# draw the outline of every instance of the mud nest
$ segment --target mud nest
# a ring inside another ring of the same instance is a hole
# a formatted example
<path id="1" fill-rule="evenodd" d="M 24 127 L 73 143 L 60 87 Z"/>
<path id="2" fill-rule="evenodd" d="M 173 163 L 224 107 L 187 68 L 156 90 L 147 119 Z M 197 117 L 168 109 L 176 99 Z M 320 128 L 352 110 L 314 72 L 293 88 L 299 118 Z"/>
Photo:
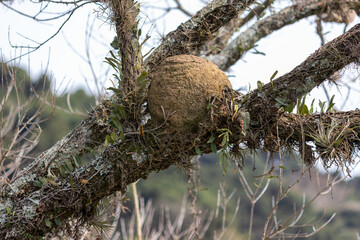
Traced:
<path id="1" fill-rule="evenodd" d="M 196 132 L 200 125 L 210 121 L 210 117 L 208 107 L 209 101 L 211 97 L 219 95 L 223 87 L 227 86 L 231 88 L 231 84 L 225 73 L 220 70 L 216 65 L 204 59 L 190 55 L 177 55 L 166 59 L 150 73 L 151 82 L 148 94 L 148 107 L 153 120 L 156 124 L 160 124 L 166 121 L 171 129 L 183 132 Z"/>

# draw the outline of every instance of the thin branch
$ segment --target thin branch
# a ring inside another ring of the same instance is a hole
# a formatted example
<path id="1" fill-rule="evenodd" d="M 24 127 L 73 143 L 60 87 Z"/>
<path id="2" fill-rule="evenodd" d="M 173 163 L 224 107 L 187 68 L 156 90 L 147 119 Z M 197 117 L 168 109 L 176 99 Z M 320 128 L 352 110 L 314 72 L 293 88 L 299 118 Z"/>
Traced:
<path id="1" fill-rule="evenodd" d="M 251 10 L 249 12 L 246 16 L 242 18 L 240 17 L 234 18 L 221 28 L 219 30 L 214 39 L 207 42 L 203 47 L 199 56 L 206 58 L 206 56 L 217 54 L 223 50 L 227 45 L 229 40 L 234 33 L 236 31 L 256 16 L 259 17 L 267 8 L 273 0 L 266 0 L 261 6 L 257 5 Z M 197 52 L 193 52 L 193 54 L 197 55 Z"/>
<path id="2" fill-rule="evenodd" d="M 209 4 L 184 23 L 182 24 L 175 30 L 166 35 L 161 45 L 153 51 L 151 55 L 146 59 L 145 64 L 151 69 L 160 63 L 164 58 L 175 55 L 187 54 L 200 49 L 204 43 L 212 38 L 213 34 L 217 32 L 222 26 L 237 16 L 239 12 L 247 8 L 255 0 L 234 0 L 230 1 L 222 0 L 214 1 Z"/>
<path id="3" fill-rule="evenodd" d="M 306 60 L 295 68 L 290 72 L 272 81 L 271 83 L 265 84 L 261 91 L 255 90 L 249 94 L 249 97 L 245 104 L 247 109 L 251 109 L 251 106 L 260 106 L 254 103 L 260 99 L 258 96 L 268 98 L 270 105 L 278 107 L 285 106 L 291 103 L 296 103 L 298 98 L 309 92 L 314 88 L 318 86 L 336 72 L 351 63 L 359 61 L 358 49 L 360 48 L 360 24 L 357 24 L 346 33 L 329 42 L 309 56 Z"/>
<path id="4" fill-rule="evenodd" d="M 186 15 L 190 17 L 192 17 L 193 14 L 186 10 L 182 5 L 180 1 L 181 0 L 174 0 L 174 1 L 177 5 L 177 9 L 184 13 Z"/>
<path id="5" fill-rule="evenodd" d="M 207 59 L 211 61 L 224 71 L 228 70 L 230 66 L 237 62 L 247 51 L 253 48 L 256 42 L 272 33 L 274 31 L 280 29 L 285 26 L 292 24 L 302 19 L 323 11 L 327 7 L 331 7 L 332 4 L 336 4 L 337 1 L 328 1 L 323 5 L 324 1 L 320 0 L 316 0 L 312 3 L 302 4 L 302 3 L 293 5 L 284 9 L 279 12 L 257 22 L 250 27 L 233 40 L 218 54 L 208 56 Z M 350 7 L 355 8 L 359 7 L 357 0 L 347 0 L 343 2 Z"/>
<path id="6" fill-rule="evenodd" d="M 113 15 L 112 19 L 114 23 L 116 28 L 117 38 L 119 45 L 119 54 L 121 58 L 122 76 L 123 88 L 126 94 L 131 92 L 135 89 L 136 83 L 136 79 L 140 72 L 139 66 L 140 68 L 143 63 L 140 63 L 141 59 L 138 54 L 141 50 L 139 48 L 138 33 L 137 20 L 137 16 L 139 11 L 138 7 L 134 1 L 130 0 L 111 0 L 110 3 L 112 9 Z"/>

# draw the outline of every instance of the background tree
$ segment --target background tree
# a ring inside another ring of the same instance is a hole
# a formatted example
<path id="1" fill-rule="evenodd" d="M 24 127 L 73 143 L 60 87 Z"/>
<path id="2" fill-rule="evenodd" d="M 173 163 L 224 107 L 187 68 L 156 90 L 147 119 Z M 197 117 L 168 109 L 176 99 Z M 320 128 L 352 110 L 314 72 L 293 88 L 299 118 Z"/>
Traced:
<path id="1" fill-rule="evenodd" d="M 113 95 L 99 103 L 76 128 L 52 147 L 39 155 L 23 171 L 4 183 L 0 202 L 1 220 L 0 236 L 5 239 L 20 239 L 47 236 L 60 232 L 78 239 L 88 224 L 92 224 L 98 215 L 97 206 L 103 198 L 117 191 L 125 194 L 128 185 L 140 179 L 146 179 L 151 172 L 165 169 L 174 164 L 191 171 L 192 165 L 190 158 L 196 154 L 219 152 L 221 165 L 226 169 L 232 155 L 237 156 L 233 159 L 241 171 L 244 149 L 252 150 L 261 149 L 269 152 L 268 159 L 273 164 L 259 177 L 272 177 L 276 168 L 281 173 L 281 165 L 275 165 L 274 153 L 280 153 L 285 149 L 297 149 L 301 154 L 303 165 L 300 176 L 304 176 L 316 161 L 322 161 L 325 167 L 338 166 L 349 175 L 358 144 L 359 111 L 331 112 L 332 106 L 322 106 L 318 114 L 304 103 L 303 96 L 326 80 L 333 80 L 334 74 L 350 64 L 358 62 L 359 24 L 355 26 L 337 38 L 325 44 L 289 73 L 277 78 L 274 73 L 268 84 L 259 83 L 256 89 L 244 95 L 221 84 L 215 92 L 202 98 L 208 101 L 199 121 L 188 124 L 174 124 L 174 113 L 164 105 L 153 106 L 148 88 L 172 64 L 181 66 L 171 71 L 183 71 L 199 60 L 198 65 L 203 66 L 203 61 L 193 57 L 172 57 L 185 54 L 197 55 L 212 61 L 222 70 L 226 70 L 237 61 L 262 38 L 274 31 L 311 15 L 319 15 L 318 26 L 319 34 L 322 21 L 350 23 L 359 6 L 359 1 L 297 1 L 278 12 L 274 12 L 268 17 L 258 20 L 230 42 L 228 40 L 236 30 L 271 6 L 271 1 L 266 1 L 249 12 L 245 11 L 256 2 L 251 0 L 217 1 L 211 2 L 172 32 L 166 35 L 161 44 L 145 58 L 141 55 L 140 31 L 138 25 L 139 4 L 129 0 L 114 0 L 110 1 L 93 1 L 109 12 L 111 21 L 115 26 L 117 38 L 113 43 L 118 52 L 114 51 L 106 59 L 116 72 L 114 79 Z M 263 239 L 270 238 L 284 233 L 301 212 L 301 207 L 284 225 L 278 225 L 273 217 L 278 204 L 288 193 L 291 187 L 283 188 L 280 181 L 280 193 L 273 202 L 272 210 L 264 228 Z M 50 4 L 68 4 L 74 6 L 66 13 L 70 19 L 74 11 L 90 1 L 66 2 L 44 1 Z M 152 107 L 162 109 L 163 115 L 148 115 Z M 326 192 L 336 181 L 326 185 L 319 193 Z M 257 196 L 248 189 L 254 204 Z M 191 102 L 184 102 L 186 109 L 191 110 Z M 45 41 L 29 51 L 36 50 L 48 41 Z M 274 226 L 268 230 L 269 222 L 274 220 Z M 297 103 L 297 114 L 292 113 Z M 23 150 L 25 146 L 19 146 L 19 151 Z M 166 84 L 166 77 L 160 84 Z M 195 235 L 200 237 L 199 232 L 195 231 Z M 195 75 L 195 80 L 202 75 Z M 9 160 L 6 154 L 4 160 Z"/>

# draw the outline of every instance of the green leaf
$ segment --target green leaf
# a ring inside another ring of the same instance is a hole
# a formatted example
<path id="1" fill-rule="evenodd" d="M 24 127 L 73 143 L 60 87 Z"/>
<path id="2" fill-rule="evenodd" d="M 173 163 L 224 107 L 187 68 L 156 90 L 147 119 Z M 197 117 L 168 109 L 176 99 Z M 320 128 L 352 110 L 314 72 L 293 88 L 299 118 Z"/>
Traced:
<path id="1" fill-rule="evenodd" d="M 65 166 L 67 169 L 68 170 L 71 172 L 75 169 L 74 168 L 72 164 L 69 160 L 66 160 L 65 165 Z"/>
<path id="2" fill-rule="evenodd" d="M 260 82 L 262 81 L 257 81 L 257 88 L 261 93 L 264 83 Z"/>
<path id="3" fill-rule="evenodd" d="M 120 65 L 120 61 L 117 60 L 117 56 L 115 55 L 113 51 L 110 51 L 110 56 L 111 54 L 112 58 L 109 58 L 117 64 Z"/>
<path id="4" fill-rule="evenodd" d="M 11 207 L 7 206 L 6 205 L 6 210 L 9 215 L 11 212 Z"/>
<path id="5" fill-rule="evenodd" d="M 315 99 L 313 99 L 311 105 L 310 110 L 309 111 L 311 115 L 314 111 L 314 107 L 313 106 Z"/>
<path id="6" fill-rule="evenodd" d="M 107 146 L 113 143 L 113 142 L 110 135 L 106 135 L 105 138 L 105 145 Z"/>
<path id="7" fill-rule="evenodd" d="M 117 137 L 115 133 L 113 131 L 110 135 L 110 137 L 113 143 L 116 142 L 116 137 Z"/>
<path id="8" fill-rule="evenodd" d="M 120 48 L 119 45 L 118 39 L 116 35 L 111 43 L 110 42 L 111 47 L 112 47 L 117 50 Z"/>
<path id="9" fill-rule="evenodd" d="M 284 166 L 280 165 L 277 167 L 285 170 L 288 169 Z"/>
<path id="10" fill-rule="evenodd" d="M 66 176 L 65 168 L 64 165 L 62 165 L 59 167 L 59 171 L 61 175 L 61 176 L 65 178 Z M 35 184 L 35 181 L 34 182 Z"/>
<path id="11" fill-rule="evenodd" d="M 105 62 L 109 64 L 116 72 L 119 72 L 119 64 L 117 60 L 112 58 L 105 57 L 106 61 Z"/>
<path id="12" fill-rule="evenodd" d="M 278 72 L 278 70 L 276 70 L 272 75 L 270 78 L 271 84 L 273 79 L 274 79 Z"/>
<path id="13" fill-rule="evenodd" d="M 127 117 L 127 113 L 124 107 L 122 106 L 116 106 L 116 108 L 114 110 L 115 115 L 119 117 L 119 120 L 123 119 Z"/>
<path id="14" fill-rule="evenodd" d="M 302 115 L 309 115 L 309 111 L 307 105 L 303 105 L 302 110 Z"/>
<path id="15" fill-rule="evenodd" d="M 213 143 L 213 142 L 215 139 L 214 135 L 213 137 L 212 135 L 209 140 L 208 139 L 207 143 Z"/>
<path id="16" fill-rule="evenodd" d="M 256 184 L 256 182 L 253 182 L 256 187 L 258 188 L 262 188 L 260 185 Z"/>
<path id="17" fill-rule="evenodd" d="M 266 14 L 266 12 L 262 12 L 260 15 L 259 17 L 258 15 L 258 19 L 259 19 L 263 18 Z"/>
<path id="18" fill-rule="evenodd" d="M 56 225 L 60 226 L 61 224 L 61 220 L 57 218 L 55 218 L 54 221 Z"/>
<path id="19" fill-rule="evenodd" d="M 339 139 L 335 142 L 333 143 L 334 147 L 338 147 L 342 141 L 344 139 L 342 138 Z"/>
<path id="20" fill-rule="evenodd" d="M 228 141 L 228 138 L 226 136 L 228 135 L 224 134 L 222 141 L 220 145 L 220 146 L 224 147 L 223 146 L 227 145 Z"/>
<path id="21" fill-rule="evenodd" d="M 141 85 L 139 84 L 143 82 L 142 81 L 148 76 L 148 73 L 145 71 L 141 73 L 137 79 L 138 84 Z"/>
<path id="22" fill-rule="evenodd" d="M 332 109 L 335 104 L 333 101 L 334 101 L 334 99 L 335 95 L 334 94 L 331 98 L 327 109 L 326 112 L 328 112 Z"/>
<path id="23" fill-rule="evenodd" d="M 73 181 L 72 177 L 69 181 L 69 183 L 72 189 L 74 189 Z"/>
<path id="24" fill-rule="evenodd" d="M 115 127 L 119 129 L 120 130 L 122 130 L 122 125 L 120 121 L 117 117 L 113 116 L 112 118 L 111 116 L 111 120 Z"/>
<path id="25" fill-rule="evenodd" d="M 113 91 L 115 94 L 120 95 L 121 93 L 122 92 L 118 89 L 113 87 L 110 87 L 106 89 Z"/>
<path id="26" fill-rule="evenodd" d="M 73 154 L 73 157 L 74 163 L 77 168 L 79 168 L 79 164 L 77 159 L 80 157 L 76 156 L 76 158 Z"/>
<path id="27" fill-rule="evenodd" d="M 45 225 L 50 228 L 51 228 L 52 224 L 50 220 L 47 218 L 45 220 Z"/>
<path id="28" fill-rule="evenodd" d="M 42 184 L 43 185 L 47 185 L 48 183 L 47 179 L 44 177 L 39 177 L 39 179 Z"/>
<path id="29" fill-rule="evenodd" d="M 309 110 L 306 104 L 305 105 L 306 95 L 303 96 L 303 97 L 298 100 L 297 107 L 298 105 L 297 110 L 297 114 L 306 115 L 310 114 L 309 113 Z"/>
<path id="30" fill-rule="evenodd" d="M 35 185 L 36 186 L 40 188 L 44 185 L 40 182 L 41 181 L 35 180 L 33 182 Z"/>
<path id="31" fill-rule="evenodd" d="M 212 142 L 210 146 L 211 146 L 211 149 L 214 154 L 215 154 L 217 153 L 217 149 L 216 144 Z"/>
<path id="32" fill-rule="evenodd" d="M 285 112 L 291 113 L 292 113 L 292 112 L 295 107 L 295 103 L 293 102 L 291 103 L 287 106 L 285 110 L 287 111 Z"/>
<path id="33" fill-rule="evenodd" d="M 202 155 L 202 153 L 199 147 L 195 147 L 195 151 L 197 154 L 198 155 Z"/>

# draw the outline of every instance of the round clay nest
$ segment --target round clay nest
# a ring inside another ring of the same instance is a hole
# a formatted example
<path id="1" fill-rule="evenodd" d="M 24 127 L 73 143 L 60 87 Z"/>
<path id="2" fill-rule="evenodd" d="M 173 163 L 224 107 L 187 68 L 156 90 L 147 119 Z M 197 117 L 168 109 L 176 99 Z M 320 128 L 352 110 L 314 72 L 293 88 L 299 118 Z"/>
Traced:
<path id="1" fill-rule="evenodd" d="M 225 73 L 220 70 L 216 65 L 204 59 L 191 55 L 178 55 L 164 59 L 161 64 L 156 67 L 149 75 L 151 82 L 148 94 L 148 107 L 153 120 L 156 124 L 160 124 L 164 122 L 165 118 L 170 115 L 167 120 L 171 128 L 181 131 L 197 131 L 200 124 L 210 120 L 208 105 L 211 97 L 219 95 L 219 90 L 226 86 L 231 88 L 231 84 Z"/>

